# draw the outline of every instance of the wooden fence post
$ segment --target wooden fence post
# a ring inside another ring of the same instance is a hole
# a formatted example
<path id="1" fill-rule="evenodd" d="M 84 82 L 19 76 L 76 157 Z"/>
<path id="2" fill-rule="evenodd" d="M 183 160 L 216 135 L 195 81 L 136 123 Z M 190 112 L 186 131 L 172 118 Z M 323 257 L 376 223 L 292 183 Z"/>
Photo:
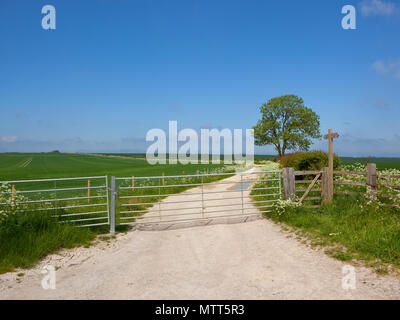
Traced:
<path id="1" fill-rule="evenodd" d="M 328 167 L 324 167 L 323 169 L 322 167 L 322 181 L 321 186 L 322 198 L 323 202 L 330 202 L 332 198 L 330 196 L 331 194 L 329 188 L 329 177 L 330 179 L 329 169 Z"/>
<path id="2" fill-rule="evenodd" d="M 15 185 L 12 185 L 12 192 L 11 197 L 12 195 L 12 201 L 14 202 L 15 201 L 16 187 Z"/>
<path id="3" fill-rule="evenodd" d="M 132 176 L 132 191 L 134 192 L 135 183 L 134 182 L 134 176 Z"/>
<path id="4" fill-rule="evenodd" d="M 367 191 L 372 199 L 376 199 L 377 189 L 377 177 L 376 164 L 374 163 L 368 163 L 367 166 L 367 187 L 369 187 L 369 192 L 367 189 Z"/>
<path id="5" fill-rule="evenodd" d="M 295 199 L 295 188 L 294 179 L 295 181 L 294 172 L 294 168 L 283 168 L 283 173 L 284 191 L 284 195 L 286 200 L 288 199 L 292 201 L 296 200 Z"/>

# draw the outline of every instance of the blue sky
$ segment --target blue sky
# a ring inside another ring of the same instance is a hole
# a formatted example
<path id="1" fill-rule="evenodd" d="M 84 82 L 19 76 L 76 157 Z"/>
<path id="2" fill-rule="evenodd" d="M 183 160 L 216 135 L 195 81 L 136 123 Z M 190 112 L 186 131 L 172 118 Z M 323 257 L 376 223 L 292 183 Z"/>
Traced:
<path id="1" fill-rule="evenodd" d="M 252 128 L 260 116 L 258 107 L 268 99 L 285 94 L 301 95 L 307 105 L 320 115 L 322 132 L 331 127 L 341 135 L 335 144 L 335 151 L 343 156 L 400 156 L 400 134 L 399 130 L 400 106 L 400 5 L 399 1 L 373 0 L 322 1 L 318 0 L 292 1 L 214 0 L 123 1 L 29 0 L 2 0 L 0 6 L 0 151 L 50 151 L 54 149 L 70 152 L 144 152 L 149 144 L 144 141 L 147 131 L 152 128 L 168 128 L 168 120 L 177 120 L 180 128 Z M 341 27 L 342 7 L 346 4 L 354 5 L 357 11 L 357 30 L 345 30 Z M 42 6 L 50 4 L 56 8 L 56 30 L 45 30 L 41 28 Z M 257 148 L 257 152 L 274 153 L 272 147 Z M 316 141 L 314 148 L 326 148 L 325 141 Z"/>

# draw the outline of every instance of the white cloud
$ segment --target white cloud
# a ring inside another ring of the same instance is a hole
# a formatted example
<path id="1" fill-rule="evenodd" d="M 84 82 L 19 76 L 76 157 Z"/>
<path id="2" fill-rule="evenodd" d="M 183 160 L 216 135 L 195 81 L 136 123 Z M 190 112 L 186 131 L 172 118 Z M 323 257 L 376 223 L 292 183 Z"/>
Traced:
<path id="1" fill-rule="evenodd" d="M 395 78 L 400 78 L 400 59 L 393 60 L 392 58 L 392 60 L 382 61 L 384 60 L 379 60 L 377 61 L 372 64 L 372 68 L 376 71 L 381 74 L 392 74 Z"/>
<path id="2" fill-rule="evenodd" d="M 0 140 L 2 141 L 0 142 L 7 143 L 13 143 L 18 141 L 18 137 L 16 136 L 2 136 Z"/>
<path id="3" fill-rule="evenodd" d="M 396 5 L 394 3 L 390 2 L 386 2 L 379 0 L 365 0 L 360 3 L 361 11 L 361 12 L 363 16 L 379 15 L 384 15 L 388 16 L 394 13 L 396 9 Z"/>

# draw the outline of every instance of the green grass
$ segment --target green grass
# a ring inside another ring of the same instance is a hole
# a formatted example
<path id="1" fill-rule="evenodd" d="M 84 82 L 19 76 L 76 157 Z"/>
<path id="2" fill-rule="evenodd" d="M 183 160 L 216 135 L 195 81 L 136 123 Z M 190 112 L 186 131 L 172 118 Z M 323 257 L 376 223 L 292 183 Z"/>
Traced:
<path id="1" fill-rule="evenodd" d="M 334 250 L 332 255 L 337 259 L 346 261 L 355 258 L 367 261 L 372 261 L 377 260 L 400 267 L 400 214 L 398 210 L 393 208 L 380 208 L 366 205 L 365 201 L 362 197 L 336 196 L 333 204 L 329 205 L 324 205 L 319 209 L 310 209 L 302 207 L 291 209 L 287 209 L 285 213 L 280 215 L 274 210 L 266 215 L 275 221 L 282 222 L 293 227 L 298 228 L 313 236 L 324 240 L 331 245 L 339 244 L 344 246 L 345 250 Z"/>
<path id="2" fill-rule="evenodd" d="M 26 211 L 10 214 L 6 217 L 1 217 L 0 224 L 0 274 L 3 273 L 13 271 L 17 268 L 30 268 L 43 258 L 49 254 L 64 248 L 71 248 L 81 246 L 87 248 L 91 245 L 93 240 L 99 235 L 108 233 L 110 229 L 108 225 L 85 228 L 78 228 L 70 224 L 63 223 L 59 223 L 57 219 L 52 217 L 53 213 L 40 213 L 33 211 Z M 99 236 L 99 240 L 109 241 L 116 236 Z M 116 231 L 123 232 L 128 230 L 128 226 L 118 226 Z"/>
<path id="3" fill-rule="evenodd" d="M 8 218 L 0 223 L 0 273 L 12 271 L 16 268 L 27 268 L 31 267 L 48 254 L 56 251 L 62 248 L 71 248 L 76 246 L 87 245 L 95 238 L 98 232 L 105 232 L 97 227 L 97 231 L 89 228 L 75 228 L 66 224 L 60 224 L 48 214 L 40 214 L 29 212 L 24 212 Z"/>

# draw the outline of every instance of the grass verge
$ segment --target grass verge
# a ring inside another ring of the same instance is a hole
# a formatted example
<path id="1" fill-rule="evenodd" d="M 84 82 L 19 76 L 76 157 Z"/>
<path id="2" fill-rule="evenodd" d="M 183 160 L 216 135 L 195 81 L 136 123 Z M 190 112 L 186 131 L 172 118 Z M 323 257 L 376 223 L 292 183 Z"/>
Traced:
<path id="1" fill-rule="evenodd" d="M 376 268 L 377 272 L 382 273 L 389 267 L 399 271 L 400 267 L 400 210 L 382 205 L 382 203 L 369 201 L 362 194 L 358 195 L 336 195 L 332 204 L 324 204 L 319 208 L 308 208 L 304 206 L 286 206 L 278 203 L 268 210 L 260 209 L 264 215 L 277 223 L 292 227 L 299 236 L 310 240 L 311 245 L 325 247 L 325 253 L 341 261 L 349 261 L 354 259 L 365 262 L 370 266 Z M 259 193 L 261 191 L 253 190 L 252 195 Z M 269 186 L 265 183 L 254 187 Z M 268 199 L 268 195 L 264 196 L 257 199 Z"/>
<path id="2" fill-rule="evenodd" d="M 18 268 L 30 268 L 47 255 L 64 248 L 71 248 L 81 246 L 89 247 L 98 234 L 107 233 L 109 230 L 109 226 L 104 226 L 88 228 L 78 228 L 68 224 L 61 224 L 49 214 L 26 211 L 11 215 L 3 219 L 0 225 L 0 273 L 11 272 Z"/>

